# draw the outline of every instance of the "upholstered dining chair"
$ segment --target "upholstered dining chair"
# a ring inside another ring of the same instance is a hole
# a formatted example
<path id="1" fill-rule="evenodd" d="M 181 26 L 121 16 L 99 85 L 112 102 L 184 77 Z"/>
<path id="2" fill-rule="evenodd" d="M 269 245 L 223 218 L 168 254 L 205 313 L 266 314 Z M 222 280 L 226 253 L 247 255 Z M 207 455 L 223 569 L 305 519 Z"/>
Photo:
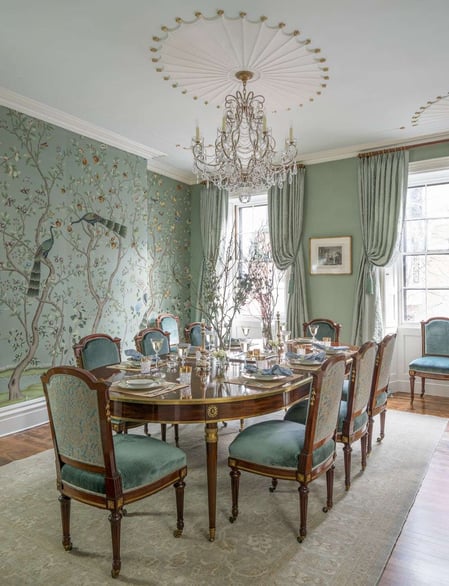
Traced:
<path id="1" fill-rule="evenodd" d="M 337 344 L 341 343 L 340 342 L 340 331 L 342 326 L 338 323 L 326 318 L 316 318 L 303 323 L 303 334 L 305 337 L 310 336 L 309 326 L 314 325 L 318 326 L 318 331 L 316 335 L 316 339 L 321 340 L 325 337 L 331 338 L 331 341 Z"/>
<path id="2" fill-rule="evenodd" d="M 411 361 L 409 365 L 410 393 L 411 405 L 413 408 L 414 397 L 415 377 L 418 376 L 421 380 L 421 398 L 423 398 L 425 393 L 425 378 L 429 379 L 449 381 L 449 317 L 432 317 L 421 322 L 421 332 L 422 356 Z"/>
<path id="3" fill-rule="evenodd" d="M 307 535 L 307 517 L 309 484 L 326 472 L 327 498 L 323 511 L 327 512 L 333 505 L 334 462 L 336 455 L 336 428 L 340 402 L 341 388 L 345 374 L 345 358 L 341 354 L 328 359 L 313 376 L 306 420 L 304 424 L 286 420 L 268 420 L 249 426 L 238 434 L 229 447 L 228 465 L 231 467 L 232 511 L 229 521 L 234 522 L 238 515 L 239 482 L 242 470 L 273 478 L 270 490 L 274 492 L 279 479 L 299 482 L 300 512 L 300 524 L 297 539 L 301 543 Z"/>
<path id="4" fill-rule="evenodd" d="M 154 348 L 151 340 L 162 340 L 163 342 L 161 350 L 159 351 L 159 355 L 166 355 L 170 353 L 170 334 L 157 327 L 148 327 L 138 332 L 134 338 L 136 350 L 145 356 L 151 356 L 155 354 Z"/>
<path id="5" fill-rule="evenodd" d="M 353 357 L 350 378 L 345 396 L 340 402 L 337 428 L 336 441 L 343 443 L 345 475 L 345 486 L 348 491 L 351 484 L 351 459 L 352 445 L 356 440 L 361 440 L 361 466 L 363 471 L 366 467 L 367 444 L 369 419 L 368 414 L 368 403 L 372 385 L 377 349 L 377 345 L 373 342 L 366 342 Z M 308 400 L 293 405 L 286 413 L 285 419 L 304 424 L 307 418 Z"/>
<path id="6" fill-rule="evenodd" d="M 154 348 L 151 340 L 163 340 L 163 345 L 158 355 L 166 355 L 170 353 L 170 334 L 159 328 L 153 327 L 148 327 L 138 332 L 134 338 L 136 350 L 145 356 L 151 356 L 155 354 Z M 173 424 L 176 447 L 179 445 L 179 428 L 178 424 Z M 163 441 L 166 441 L 166 431 L 167 427 L 166 423 L 161 423 L 161 437 Z"/>
<path id="7" fill-rule="evenodd" d="M 76 364 L 79 368 L 85 369 L 90 371 L 96 368 L 121 363 L 121 342 L 120 338 L 114 338 L 107 334 L 101 333 L 94 333 L 81 338 L 73 347 Z M 112 424 L 114 430 L 118 433 L 127 433 L 128 429 L 138 427 L 141 425 L 128 422 L 113 418 Z M 148 435 L 148 425 L 144 424 L 144 430 Z"/>
<path id="8" fill-rule="evenodd" d="M 378 347 L 370 397 L 368 405 L 368 411 L 369 421 L 367 451 L 368 455 L 372 450 L 372 442 L 374 422 L 374 417 L 379 414 L 380 416 L 380 433 L 376 442 L 381 442 L 385 435 L 385 424 L 387 407 L 388 391 L 390 377 L 397 334 L 387 334 L 382 340 Z"/>
<path id="9" fill-rule="evenodd" d="M 111 425 L 108 386 L 104 381 L 99 381 L 88 371 L 72 366 L 54 367 L 41 376 L 49 417 L 55 455 L 56 471 L 62 522 L 62 545 L 67 552 L 73 548 L 70 531 L 71 499 L 111 512 L 109 516 L 112 541 L 112 577 L 118 577 L 121 568 L 120 547 L 121 521 L 126 505 L 149 496 L 169 486 L 174 486 L 176 491 L 177 527 L 173 534 L 178 538 L 183 530 L 184 479 L 187 472 L 185 453 L 179 449 L 149 436 L 129 434 L 113 435 Z"/>
<path id="10" fill-rule="evenodd" d="M 202 343 L 202 339 L 201 330 L 202 322 L 191 322 L 185 326 L 184 331 L 184 336 L 185 342 L 190 344 L 193 346 L 201 347 Z M 210 326 L 206 325 L 206 332 L 211 334 L 212 329 Z"/>
<path id="11" fill-rule="evenodd" d="M 170 336 L 170 349 L 175 351 L 180 341 L 179 330 L 179 318 L 171 313 L 160 313 L 156 318 L 156 327 L 160 329 L 165 332 L 168 332 Z"/>

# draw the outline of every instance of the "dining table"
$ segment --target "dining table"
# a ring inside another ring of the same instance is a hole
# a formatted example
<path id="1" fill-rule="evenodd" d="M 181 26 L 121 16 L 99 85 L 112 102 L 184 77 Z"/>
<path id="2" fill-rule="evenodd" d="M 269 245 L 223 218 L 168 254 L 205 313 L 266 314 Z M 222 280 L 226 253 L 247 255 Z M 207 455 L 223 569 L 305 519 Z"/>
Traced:
<path id="1" fill-rule="evenodd" d="M 172 362 L 163 363 L 156 375 L 142 374 L 128 363 L 100 367 L 92 371 L 95 376 L 109 383 L 111 417 L 132 422 L 178 424 L 204 424 L 205 434 L 207 490 L 208 495 L 209 541 L 215 541 L 216 531 L 218 428 L 219 423 L 256 417 L 286 409 L 293 404 L 309 396 L 313 378 L 308 372 L 294 372 L 288 375 L 258 375 L 245 372 L 245 363 L 236 356 L 234 361 L 231 356 L 223 376 L 218 376 L 212 360 L 203 360 L 197 365 L 194 358 L 187 359 L 186 364 L 191 366 L 190 383 L 180 382 L 180 365 Z"/>

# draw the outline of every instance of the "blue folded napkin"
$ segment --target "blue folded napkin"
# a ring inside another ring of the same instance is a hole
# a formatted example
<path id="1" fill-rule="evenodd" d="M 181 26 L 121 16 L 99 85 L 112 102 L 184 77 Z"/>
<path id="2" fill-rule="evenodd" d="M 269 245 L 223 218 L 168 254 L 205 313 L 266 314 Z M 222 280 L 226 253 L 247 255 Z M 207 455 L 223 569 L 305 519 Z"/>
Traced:
<path id="1" fill-rule="evenodd" d="M 125 351 L 125 355 L 129 357 L 130 359 L 138 361 L 144 356 L 139 352 L 134 349 L 126 349 Z"/>
<path id="2" fill-rule="evenodd" d="M 254 374 L 258 373 L 265 375 L 276 375 L 289 376 L 293 374 L 291 370 L 287 367 L 283 367 L 277 364 L 269 368 L 263 369 L 259 372 L 256 365 L 248 364 L 245 369 L 247 373 Z"/>
<path id="3" fill-rule="evenodd" d="M 286 352 L 286 358 L 294 360 L 300 360 L 305 362 L 309 361 L 316 362 L 323 362 L 326 358 L 326 351 L 316 352 L 308 353 L 304 355 L 299 355 L 295 353 L 291 352 Z"/>
<path id="4" fill-rule="evenodd" d="M 349 346 L 327 346 L 322 343 L 317 342 L 313 342 L 313 346 L 322 350 L 341 351 L 349 350 Z"/>

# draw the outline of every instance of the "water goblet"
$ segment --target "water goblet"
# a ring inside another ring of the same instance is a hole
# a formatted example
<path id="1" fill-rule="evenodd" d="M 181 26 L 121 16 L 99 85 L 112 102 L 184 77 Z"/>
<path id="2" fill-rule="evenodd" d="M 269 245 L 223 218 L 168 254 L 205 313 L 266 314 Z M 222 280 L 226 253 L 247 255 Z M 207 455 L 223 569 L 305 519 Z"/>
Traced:
<path id="1" fill-rule="evenodd" d="M 241 328 L 244 338 L 247 338 L 249 334 L 250 328 L 248 327 L 241 327 Z"/>
<path id="2" fill-rule="evenodd" d="M 181 366 L 184 367 L 185 365 L 185 360 L 188 353 L 189 348 L 189 344 L 185 343 L 179 343 L 178 346 L 178 356 L 181 361 Z"/>
<path id="3" fill-rule="evenodd" d="M 156 365 L 156 371 L 158 370 L 159 358 L 159 353 L 161 350 L 163 346 L 163 339 L 152 339 L 151 342 L 155 353 Z"/>
<path id="4" fill-rule="evenodd" d="M 309 325 L 309 328 L 308 326 L 309 331 L 312 336 L 312 342 L 316 342 L 317 341 L 316 338 L 317 332 L 318 334 L 319 326 L 317 325 Z"/>

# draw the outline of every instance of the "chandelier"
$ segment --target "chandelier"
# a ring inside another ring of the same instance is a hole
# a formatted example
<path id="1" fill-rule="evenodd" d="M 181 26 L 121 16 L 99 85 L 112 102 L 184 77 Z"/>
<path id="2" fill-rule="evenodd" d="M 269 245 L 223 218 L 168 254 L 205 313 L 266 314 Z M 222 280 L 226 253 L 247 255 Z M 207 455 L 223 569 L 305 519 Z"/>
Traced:
<path id="1" fill-rule="evenodd" d="M 224 113 L 221 129 L 217 129 L 217 136 L 214 145 L 205 146 L 197 125 L 195 136 L 192 140 L 193 164 L 193 171 L 199 181 L 205 181 L 207 186 L 212 183 L 221 189 L 227 190 L 230 195 L 238 196 L 241 202 L 246 203 L 250 201 L 251 195 L 259 194 L 276 184 L 281 189 L 285 181 L 291 182 L 293 177 L 297 172 L 296 158 L 297 150 L 292 128 L 290 128 L 289 137 L 285 142 L 285 149 L 279 156 L 276 150 L 276 143 L 268 128 L 264 108 L 265 97 L 246 91 L 246 84 L 253 76 L 252 71 L 237 71 L 235 77 L 244 84 L 242 91 L 237 91 L 235 95 L 229 95 L 225 97 Z"/>

